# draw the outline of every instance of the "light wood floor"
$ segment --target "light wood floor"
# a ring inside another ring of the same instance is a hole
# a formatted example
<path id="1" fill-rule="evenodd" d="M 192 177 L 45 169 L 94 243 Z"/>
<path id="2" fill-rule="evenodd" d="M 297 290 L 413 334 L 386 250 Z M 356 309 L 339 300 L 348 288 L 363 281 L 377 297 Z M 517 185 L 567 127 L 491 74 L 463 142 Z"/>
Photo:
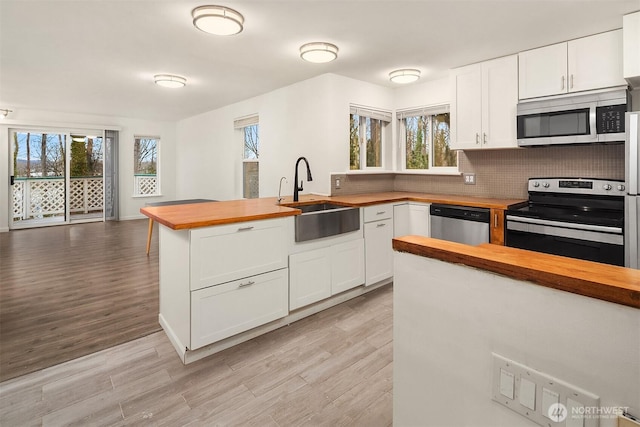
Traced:
<path id="1" fill-rule="evenodd" d="M 253 426 L 389 426 L 392 422 L 392 287 L 387 286 L 262 336 L 186 366 L 182 364 L 162 331 L 116 347 L 0 384 L 0 425 L 64 425 Z"/>
<path id="2" fill-rule="evenodd" d="M 123 343 L 160 330 L 158 322 L 158 264 L 157 233 L 155 233 L 150 257 L 146 257 L 147 220 L 91 223 L 13 231 L 0 234 L 0 381 L 12 378 Z"/>

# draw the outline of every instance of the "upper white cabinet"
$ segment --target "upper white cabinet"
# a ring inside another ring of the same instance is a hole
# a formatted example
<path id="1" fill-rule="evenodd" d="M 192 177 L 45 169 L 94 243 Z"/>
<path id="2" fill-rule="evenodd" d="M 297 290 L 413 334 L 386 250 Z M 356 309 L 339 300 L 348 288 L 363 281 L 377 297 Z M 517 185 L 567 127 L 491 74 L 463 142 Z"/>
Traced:
<path id="1" fill-rule="evenodd" d="M 640 11 L 623 16 L 623 70 L 624 78 L 634 87 L 640 86 Z"/>
<path id="2" fill-rule="evenodd" d="M 519 53 L 519 98 L 524 99 L 617 86 L 626 84 L 623 77 L 622 30 L 616 30 Z"/>
<path id="3" fill-rule="evenodd" d="M 516 126 L 516 109 L 518 98 L 518 60 L 516 55 L 500 58 L 451 70 L 450 78 L 451 90 L 451 145 L 453 149 L 464 149 L 510 148 L 517 147 Z"/>

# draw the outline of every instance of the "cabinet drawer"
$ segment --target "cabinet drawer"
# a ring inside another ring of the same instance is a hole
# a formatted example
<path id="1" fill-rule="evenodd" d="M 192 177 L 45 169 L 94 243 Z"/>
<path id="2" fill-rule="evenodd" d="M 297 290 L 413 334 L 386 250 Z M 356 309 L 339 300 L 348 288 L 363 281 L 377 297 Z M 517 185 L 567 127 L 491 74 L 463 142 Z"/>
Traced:
<path id="1" fill-rule="evenodd" d="M 385 219 L 393 218 L 393 204 L 381 204 L 379 205 L 369 206 L 364 208 L 364 223 Z"/>
<path id="2" fill-rule="evenodd" d="M 191 345 L 189 349 L 193 350 L 283 317 L 288 316 L 288 269 L 279 270 L 191 292 Z"/>
<path id="3" fill-rule="evenodd" d="M 292 228 L 292 222 L 285 218 L 259 221 L 247 222 L 191 230 L 190 241 L 191 260 L 190 271 L 191 277 L 190 282 L 191 290 L 201 289 L 206 287 L 287 267 L 287 245 L 288 227 Z"/>

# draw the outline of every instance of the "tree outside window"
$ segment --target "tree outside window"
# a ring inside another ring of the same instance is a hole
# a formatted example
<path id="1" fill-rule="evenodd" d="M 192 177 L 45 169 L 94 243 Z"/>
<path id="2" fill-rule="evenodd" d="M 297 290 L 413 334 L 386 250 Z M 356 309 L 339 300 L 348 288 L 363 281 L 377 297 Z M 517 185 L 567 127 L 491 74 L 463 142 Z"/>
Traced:
<path id="1" fill-rule="evenodd" d="M 243 198 L 259 198 L 259 124 L 252 124 L 242 128 L 243 132 L 244 149 L 243 153 Z"/>
<path id="2" fill-rule="evenodd" d="M 358 170 L 372 168 L 383 168 L 383 159 L 385 147 L 385 130 L 391 119 L 391 113 L 379 111 L 362 109 L 353 107 L 350 116 L 350 170 Z"/>
<path id="3" fill-rule="evenodd" d="M 448 112 L 432 114 L 410 115 L 401 120 L 404 129 L 405 151 L 405 169 L 422 170 L 444 167 L 457 167 L 457 151 L 450 149 L 450 121 Z"/>

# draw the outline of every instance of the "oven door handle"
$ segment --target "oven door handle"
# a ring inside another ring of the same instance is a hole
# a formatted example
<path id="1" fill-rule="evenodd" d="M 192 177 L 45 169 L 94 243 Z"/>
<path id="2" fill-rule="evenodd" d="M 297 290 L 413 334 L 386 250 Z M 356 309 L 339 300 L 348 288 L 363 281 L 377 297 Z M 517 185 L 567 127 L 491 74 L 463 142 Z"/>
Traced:
<path id="1" fill-rule="evenodd" d="M 532 224 L 550 226 L 582 230 L 590 231 L 603 232 L 617 234 L 622 234 L 622 227 L 617 227 L 601 226 L 597 225 L 576 223 L 572 223 L 560 221 L 547 220 L 535 218 L 524 217 L 512 215 L 507 215 L 506 219 L 509 221 Z"/>

